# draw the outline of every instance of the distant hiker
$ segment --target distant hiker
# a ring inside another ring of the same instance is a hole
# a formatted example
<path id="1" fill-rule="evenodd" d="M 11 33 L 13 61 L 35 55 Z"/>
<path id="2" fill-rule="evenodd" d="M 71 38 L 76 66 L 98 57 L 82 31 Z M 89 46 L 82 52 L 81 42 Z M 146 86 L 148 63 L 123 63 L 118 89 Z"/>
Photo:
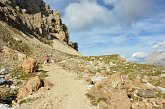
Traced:
<path id="1" fill-rule="evenodd" d="M 44 58 L 44 62 L 45 60 L 44 64 L 50 63 L 49 62 L 50 60 L 48 55 L 45 55 Z"/>
<path id="2" fill-rule="evenodd" d="M 125 80 L 125 76 L 124 75 L 120 75 L 120 78 L 122 82 Z"/>

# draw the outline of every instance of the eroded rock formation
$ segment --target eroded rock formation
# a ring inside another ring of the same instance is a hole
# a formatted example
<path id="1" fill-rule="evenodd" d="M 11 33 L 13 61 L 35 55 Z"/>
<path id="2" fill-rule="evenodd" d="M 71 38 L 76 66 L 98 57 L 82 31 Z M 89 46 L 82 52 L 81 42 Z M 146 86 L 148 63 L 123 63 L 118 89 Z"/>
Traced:
<path id="1" fill-rule="evenodd" d="M 27 34 L 31 34 L 36 35 L 36 37 L 39 39 L 41 35 L 41 37 L 49 40 L 54 39 L 58 39 L 61 41 L 66 43 L 73 48 L 76 48 L 74 49 L 78 50 L 77 42 L 76 44 L 69 41 L 69 33 L 67 28 L 65 24 L 62 23 L 61 17 L 60 13 L 56 10 L 50 10 L 50 6 L 42 1 L 43 0 L 2 0 L 0 3 L 1 7 L 0 8 L 0 20 L 7 22 L 10 25 L 18 29 Z"/>

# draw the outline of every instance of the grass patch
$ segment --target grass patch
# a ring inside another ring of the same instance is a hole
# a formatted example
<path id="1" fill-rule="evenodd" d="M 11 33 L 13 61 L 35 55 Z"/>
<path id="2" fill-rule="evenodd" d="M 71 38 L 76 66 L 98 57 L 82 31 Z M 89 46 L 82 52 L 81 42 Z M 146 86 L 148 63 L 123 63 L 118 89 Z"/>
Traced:
<path id="1" fill-rule="evenodd" d="M 94 106 L 98 105 L 99 101 L 95 98 L 97 97 L 91 95 L 87 93 L 86 95 L 88 99 L 89 97 L 90 100 L 92 105 L 96 105 Z"/>
<path id="2" fill-rule="evenodd" d="M 5 35 L 7 34 L 3 35 L 2 34 L 1 38 L 6 44 L 7 42 L 7 46 L 14 50 L 16 50 L 23 53 L 28 55 L 29 57 L 32 53 L 32 52 L 29 46 L 26 44 L 20 41 L 16 41 L 15 38 L 14 40 L 10 34 Z"/>
<path id="3" fill-rule="evenodd" d="M 37 99 L 39 98 L 27 98 L 29 99 L 25 99 L 19 102 L 19 104 L 30 103 L 36 100 Z"/>
<path id="4" fill-rule="evenodd" d="M 35 73 L 35 75 L 37 75 L 42 78 L 44 78 L 48 77 L 47 71 L 48 73 L 48 71 L 41 70 L 37 70 Z"/>
<path id="5" fill-rule="evenodd" d="M 24 69 L 20 67 L 16 67 L 13 71 L 11 76 L 13 77 L 11 78 L 15 78 L 19 80 L 28 80 L 30 78 L 35 76 L 35 74 L 33 73 L 26 73 Z"/>
<path id="6" fill-rule="evenodd" d="M 29 78 L 31 78 L 35 76 L 39 76 L 40 78 L 44 78 L 48 77 L 47 71 L 41 70 L 37 70 L 36 72 L 30 73 L 25 72 L 25 70 L 21 67 L 16 67 L 12 72 L 11 76 L 13 77 L 11 78 L 15 78 L 19 80 L 29 80 Z"/>
<path id="7" fill-rule="evenodd" d="M 165 99 L 165 93 L 158 92 L 157 95 L 158 98 L 162 98 Z"/>

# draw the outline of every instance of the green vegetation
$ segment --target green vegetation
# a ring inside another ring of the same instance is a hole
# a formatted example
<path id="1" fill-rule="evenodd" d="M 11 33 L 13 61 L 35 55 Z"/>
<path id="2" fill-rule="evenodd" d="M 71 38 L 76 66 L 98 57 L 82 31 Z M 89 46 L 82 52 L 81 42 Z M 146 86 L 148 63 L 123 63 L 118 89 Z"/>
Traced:
<path id="1" fill-rule="evenodd" d="M 87 93 L 86 95 L 90 100 L 92 105 L 97 105 L 99 103 L 99 99 L 98 101 L 96 97 L 91 95 Z"/>
<path id="2" fill-rule="evenodd" d="M 158 98 L 162 98 L 165 99 L 165 93 L 158 92 L 157 95 Z"/>
<path id="3" fill-rule="evenodd" d="M 11 33 L 11 32 L 7 30 L 4 26 L 3 27 L 1 23 L 0 26 L 1 29 L 0 30 L 1 35 L 0 33 L 0 40 L 3 40 L 4 42 L 3 46 L 4 45 L 5 45 L 9 47 L 14 50 L 16 50 L 25 54 L 29 56 L 30 54 L 31 56 L 32 52 L 29 46 L 26 44 L 20 41 L 15 40 L 10 33 Z"/>
<path id="4" fill-rule="evenodd" d="M 15 78 L 19 80 L 28 80 L 30 78 L 35 76 L 35 74 L 33 73 L 26 73 L 24 69 L 20 67 L 16 67 L 13 71 L 12 76 L 11 74 L 12 78 Z"/>
<path id="5" fill-rule="evenodd" d="M 91 99 L 90 100 L 92 105 L 99 105 L 97 104 L 101 101 L 104 101 L 104 103 L 107 99 L 103 97 L 104 98 L 96 98 L 96 97 L 91 95 L 88 93 L 86 94 L 87 98 Z"/>
<path id="6" fill-rule="evenodd" d="M 16 50 L 25 54 L 29 55 L 33 54 L 32 53 L 29 46 L 26 44 L 22 42 L 18 41 L 17 41 L 14 39 L 12 37 L 9 33 L 8 35 L 4 36 L 1 37 L 3 41 L 7 42 L 8 43 L 8 47 L 9 45 L 11 49 Z"/>
<path id="7" fill-rule="evenodd" d="M 38 72 L 30 73 L 26 73 L 24 69 L 20 67 L 16 67 L 13 71 L 12 76 L 11 74 L 12 78 L 15 78 L 19 80 L 29 80 L 27 79 L 31 78 L 35 76 L 38 76 L 42 78 L 48 77 L 47 72 L 48 71 L 40 70 L 36 71 Z"/>
<path id="8" fill-rule="evenodd" d="M 28 98 L 23 100 L 22 100 L 18 103 L 21 104 L 26 103 L 30 103 L 36 100 L 37 99 L 39 98 Z"/>
<path id="9" fill-rule="evenodd" d="M 165 87 L 165 78 L 161 77 L 158 77 L 162 74 L 164 74 L 165 68 L 160 66 L 151 65 L 134 63 L 133 62 L 129 62 L 125 59 L 121 57 L 118 55 L 110 55 L 108 56 L 92 56 L 76 57 L 72 57 L 72 59 L 67 60 L 67 62 L 60 64 L 65 68 L 66 68 L 74 70 L 77 72 L 81 72 L 88 73 L 88 75 L 94 75 L 98 72 L 99 73 L 104 73 L 104 75 L 109 76 L 113 75 L 115 73 L 120 73 L 126 75 L 130 80 L 134 81 L 135 79 L 139 79 L 142 83 L 143 81 L 141 80 L 145 80 L 147 81 L 153 85 L 163 87 Z"/>
<path id="10" fill-rule="evenodd" d="M 4 99 L 12 96 L 15 96 L 15 94 L 9 90 L 4 92 L 0 91 L 0 99 Z"/>

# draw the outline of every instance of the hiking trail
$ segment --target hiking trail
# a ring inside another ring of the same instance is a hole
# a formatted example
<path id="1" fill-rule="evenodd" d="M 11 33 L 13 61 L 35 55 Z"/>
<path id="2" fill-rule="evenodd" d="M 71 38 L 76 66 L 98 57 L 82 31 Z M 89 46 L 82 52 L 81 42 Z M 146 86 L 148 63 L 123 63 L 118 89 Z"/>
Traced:
<path id="1" fill-rule="evenodd" d="M 74 73 L 65 71 L 65 70 L 58 66 L 54 64 L 50 64 L 48 65 L 44 65 L 43 68 L 44 71 L 48 71 L 49 78 L 47 80 L 54 84 L 54 85 L 50 90 L 45 93 L 41 94 L 40 97 L 31 102 L 25 103 L 20 106 L 20 109 L 97 109 L 97 107 L 91 105 L 90 101 L 85 94 L 87 93 L 89 88 L 87 84 L 84 80 L 79 80 Z"/>

